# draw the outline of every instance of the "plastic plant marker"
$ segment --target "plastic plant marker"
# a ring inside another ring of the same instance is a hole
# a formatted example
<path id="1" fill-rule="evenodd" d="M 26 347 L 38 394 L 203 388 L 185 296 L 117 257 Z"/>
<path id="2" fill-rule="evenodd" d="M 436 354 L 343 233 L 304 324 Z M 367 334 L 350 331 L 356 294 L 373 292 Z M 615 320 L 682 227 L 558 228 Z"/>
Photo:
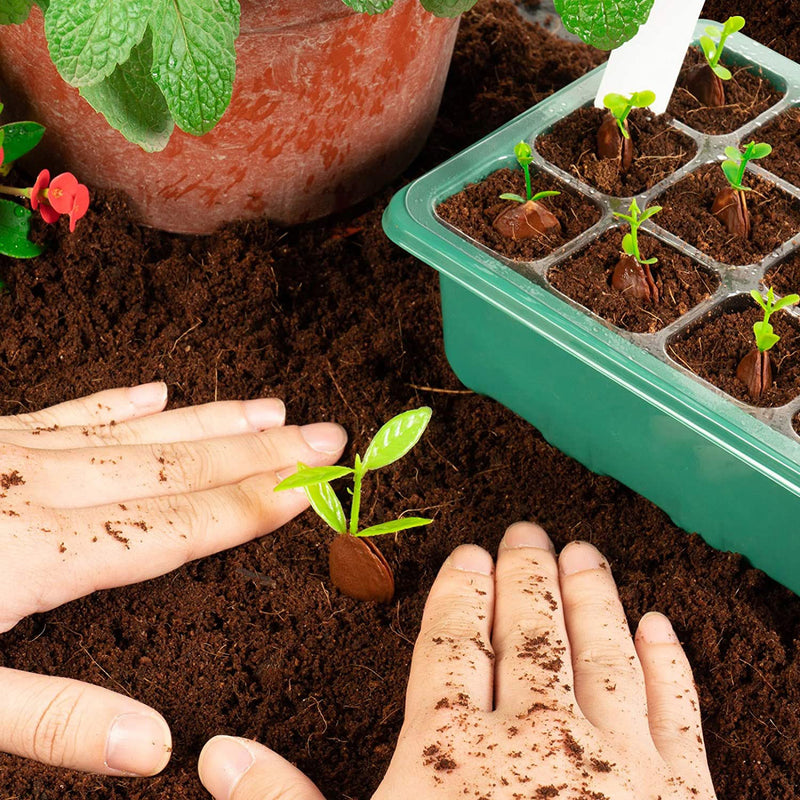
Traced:
<path id="1" fill-rule="evenodd" d="M 365 601 L 390 602 L 394 595 L 394 580 L 392 571 L 385 559 L 376 546 L 368 539 L 361 538 L 348 534 L 336 535 L 331 543 L 329 553 L 329 570 L 332 583 L 343 593 L 355 599 Z"/>
<path id="2" fill-rule="evenodd" d="M 603 98 L 610 93 L 626 95 L 645 89 L 651 89 L 655 94 L 655 101 L 649 106 L 654 113 L 661 114 L 666 110 L 681 68 L 685 54 L 703 6 L 703 0 L 656 0 L 647 21 L 633 38 L 612 52 L 596 95 L 594 105 L 599 108 L 603 108 Z"/>

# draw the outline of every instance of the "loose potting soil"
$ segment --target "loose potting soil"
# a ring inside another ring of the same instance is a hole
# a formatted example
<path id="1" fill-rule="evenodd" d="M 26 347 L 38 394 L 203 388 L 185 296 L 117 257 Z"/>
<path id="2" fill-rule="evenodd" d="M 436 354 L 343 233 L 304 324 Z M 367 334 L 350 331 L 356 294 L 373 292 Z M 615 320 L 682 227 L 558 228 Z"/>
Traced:
<path id="1" fill-rule="evenodd" d="M 520 518 L 535 518 L 549 530 L 558 548 L 574 538 L 592 541 L 608 556 L 632 625 L 650 608 L 669 614 L 695 668 L 712 771 L 719 798 L 791 800 L 800 796 L 800 600 L 734 554 L 719 552 L 673 525 L 659 509 L 608 477 L 594 475 L 547 444 L 532 427 L 496 403 L 460 386 L 443 354 L 436 273 L 389 243 L 380 228 L 381 213 L 393 190 L 597 64 L 604 56 L 583 46 L 567 45 L 521 21 L 509 0 L 483 0 L 463 21 L 441 115 L 426 150 L 401 181 L 373 200 L 337 218 L 287 231 L 263 222 L 233 225 L 206 239 L 162 234 L 132 224 L 122 197 L 95 193 L 91 211 L 71 237 L 63 224 L 36 232 L 50 249 L 35 261 L 0 260 L 0 274 L 10 288 L 0 299 L 3 414 L 27 411 L 107 387 L 163 378 L 170 386 L 171 406 L 273 394 L 285 399 L 290 423 L 337 419 L 352 437 L 343 464 L 364 448 L 379 425 L 400 410 L 428 403 L 435 411 L 428 434 L 406 460 L 372 476 L 362 507 L 374 522 L 408 511 L 435 518 L 433 526 L 377 542 L 396 571 L 398 594 L 391 606 L 360 604 L 339 595 L 326 580 L 328 533 L 310 512 L 270 536 L 137 586 L 106 591 L 25 620 L 0 639 L 0 665 L 87 680 L 136 697 L 162 712 L 173 728 L 174 752 L 168 769 L 151 780 L 93 777 L 0 755 L 0 799 L 197 800 L 206 796 L 196 777 L 196 758 L 205 739 L 225 731 L 265 741 L 309 774 L 330 800 L 369 799 L 388 763 L 400 725 L 410 656 L 427 591 L 443 559 L 460 542 L 477 542 L 494 551 L 505 526 Z M 736 10 L 748 17 L 748 33 L 769 45 L 774 42 L 797 59 L 800 41 L 790 35 L 793 2 L 744 0 Z M 76 556 L 62 537 L 53 537 L 66 569 Z M 731 10 L 721 1 L 705 12 L 724 18 Z M 769 537 L 769 512 L 765 509 L 763 537 Z"/>

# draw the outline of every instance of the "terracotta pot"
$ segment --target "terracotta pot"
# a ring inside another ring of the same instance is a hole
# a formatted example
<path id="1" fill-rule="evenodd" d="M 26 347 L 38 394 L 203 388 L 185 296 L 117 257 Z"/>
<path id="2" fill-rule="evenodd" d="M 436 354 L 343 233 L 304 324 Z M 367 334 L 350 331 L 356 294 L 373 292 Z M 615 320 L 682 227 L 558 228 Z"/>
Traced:
<path id="1" fill-rule="evenodd" d="M 283 224 L 296 224 L 340 210 L 368 196 L 401 172 L 422 148 L 438 110 L 459 21 L 437 18 L 422 9 L 418 0 L 398 0 L 391 10 L 379 16 L 358 15 L 338 0 L 242 0 L 241 34 L 237 42 L 237 72 L 231 105 L 217 127 L 204 137 L 193 137 L 176 129 L 165 151 L 147 154 L 115 131 L 58 75 L 49 58 L 42 31 L 42 16 L 37 7 L 23 26 L 0 26 L 0 76 L 4 84 L 2 98 L 11 114 L 42 122 L 48 130 L 44 144 L 34 152 L 51 169 L 69 169 L 88 185 L 126 190 L 139 219 L 145 224 L 175 232 L 204 233 L 232 219 L 266 216 Z"/>

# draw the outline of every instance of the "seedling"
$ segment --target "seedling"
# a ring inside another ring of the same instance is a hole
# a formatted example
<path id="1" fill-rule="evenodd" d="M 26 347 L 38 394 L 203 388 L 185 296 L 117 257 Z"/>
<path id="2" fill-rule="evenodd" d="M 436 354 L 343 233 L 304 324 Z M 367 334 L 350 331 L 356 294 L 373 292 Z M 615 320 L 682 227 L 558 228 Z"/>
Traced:
<path id="1" fill-rule="evenodd" d="M 628 128 L 627 119 L 633 108 L 644 108 L 649 106 L 656 100 L 655 95 L 652 91 L 647 90 L 635 92 L 629 97 L 615 93 L 607 94 L 603 99 L 603 103 L 615 120 L 621 134 L 624 138 L 629 139 L 630 135 Z"/>
<path id="2" fill-rule="evenodd" d="M 646 259 L 642 257 L 639 246 L 638 231 L 641 224 L 662 210 L 661 206 L 652 206 L 641 212 L 635 199 L 631 203 L 628 214 L 613 212 L 615 216 L 628 222 L 631 230 L 624 235 L 622 242 L 623 253 L 615 268 L 612 278 L 612 287 L 636 299 L 657 303 L 659 297 L 658 290 L 650 270 L 651 265 L 657 263 L 658 259 L 654 257 Z"/>
<path id="3" fill-rule="evenodd" d="M 628 117 L 633 108 L 644 108 L 655 101 L 655 93 L 648 91 L 635 92 L 629 97 L 615 93 L 607 94 L 603 99 L 603 103 L 609 112 L 598 129 L 596 138 L 597 152 L 600 159 L 613 159 L 618 161 L 621 173 L 625 173 L 631 166 L 634 154 L 632 141 L 629 133 Z"/>
<path id="4" fill-rule="evenodd" d="M 706 35 L 700 37 L 699 42 L 708 65 L 715 75 L 722 80 L 730 80 L 732 76 L 731 72 L 719 63 L 727 38 L 733 33 L 740 31 L 745 25 L 745 18 L 741 16 L 730 16 L 723 24 L 722 28 L 715 26 L 706 26 L 705 31 Z"/>
<path id="5" fill-rule="evenodd" d="M 712 207 L 712 212 L 731 234 L 745 238 L 749 237 L 751 230 L 751 223 L 744 192 L 750 191 L 749 187 L 743 185 L 743 180 L 747 165 L 750 161 L 766 157 L 773 151 L 769 144 L 751 141 L 746 146 L 743 152 L 732 146 L 726 147 L 724 152 L 727 157 L 720 166 L 729 185 L 724 188 L 716 195 Z"/>
<path id="6" fill-rule="evenodd" d="M 751 295 L 765 313 L 763 319 L 753 324 L 756 346 L 741 361 L 737 369 L 737 378 L 745 384 L 752 399 L 758 401 L 762 393 L 772 386 L 772 366 L 768 351 L 779 341 L 780 337 L 774 333 L 773 327 L 769 321 L 772 314 L 786 307 L 800 303 L 800 295 L 793 294 L 783 297 L 776 301 L 772 287 L 768 289 L 766 300 L 757 290 L 751 290 Z"/>
<path id="7" fill-rule="evenodd" d="M 342 591 L 359 599 L 390 600 L 395 589 L 391 570 L 375 546 L 367 538 L 430 524 L 433 520 L 417 517 L 407 517 L 378 524 L 359 530 L 362 482 L 366 473 L 386 466 L 400 459 L 417 443 L 430 421 L 432 410 L 424 406 L 398 414 L 382 426 L 368 446 L 363 458 L 356 454 L 353 468 L 342 466 L 310 467 L 298 462 L 298 471 L 277 484 L 275 491 L 303 488 L 314 511 L 338 534 L 331 546 L 330 565 L 332 582 Z M 348 491 L 352 498 L 348 523 L 343 507 L 330 482 L 349 475 L 353 475 L 353 489 Z"/>
<path id="8" fill-rule="evenodd" d="M 522 205 L 505 209 L 493 220 L 493 225 L 500 234 L 514 240 L 561 233 L 561 225 L 558 219 L 539 201 L 543 198 L 560 195 L 559 191 L 546 190 L 533 194 L 531 182 L 530 165 L 533 160 L 532 150 L 526 142 L 520 141 L 514 148 L 515 157 L 523 170 L 525 178 L 526 193 L 525 198 L 515 193 L 502 193 L 500 199 L 510 200 Z"/>

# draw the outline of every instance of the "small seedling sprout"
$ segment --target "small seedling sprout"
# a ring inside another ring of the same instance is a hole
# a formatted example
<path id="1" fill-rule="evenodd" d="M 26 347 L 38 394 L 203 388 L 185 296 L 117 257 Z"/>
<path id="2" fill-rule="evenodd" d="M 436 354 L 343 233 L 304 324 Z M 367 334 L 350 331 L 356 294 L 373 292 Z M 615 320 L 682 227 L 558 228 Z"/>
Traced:
<path id="1" fill-rule="evenodd" d="M 656 97 L 652 91 L 646 90 L 645 91 L 635 92 L 629 97 L 616 93 L 608 93 L 603 99 L 603 104 L 610 112 L 616 120 L 621 133 L 624 138 L 629 139 L 630 135 L 625 125 L 625 121 L 633 108 L 644 108 L 651 105 L 655 101 Z"/>
<path id="2" fill-rule="evenodd" d="M 746 145 L 744 152 L 733 146 L 726 147 L 724 152 L 727 157 L 721 164 L 722 170 L 732 188 L 738 191 L 751 191 L 748 187 L 741 185 L 748 161 L 764 158 L 772 152 L 770 144 L 752 141 Z"/>
<path id="3" fill-rule="evenodd" d="M 763 310 L 764 314 L 763 320 L 756 322 L 753 327 L 757 348 L 762 352 L 769 351 L 781 338 L 775 334 L 769 320 L 772 314 L 786 307 L 800 303 L 800 295 L 796 294 L 787 295 L 776 301 L 772 287 L 769 287 L 766 299 L 756 290 L 751 290 L 751 295 Z"/>
<path id="4" fill-rule="evenodd" d="M 371 526 L 358 531 L 362 480 L 366 472 L 384 467 L 403 457 L 420 439 L 431 417 L 432 410 L 426 406 L 404 412 L 394 417 L 381 427 L 367 448 L 363 459 L 356 453 L 354 468 L 340 466 L 312 467 L 299 463 L 297 472 L 283 480 L 275 487 L 274 491 L 303 488 L 314 510 L 336 533 L 367 537 L 395 532 L 429 524 L 433 520 L 416 517 L 408 517 Z M 350 513 L 349 526 L 341 502 L 331 486 L 330 481 L 352 474 L 354 480 Z"/>
<path id="5" fill-rule="evenodd" d="M 501 199 L 511 200 L 522 203 L 529 201 L 536 202 L 545 197 L 556 196 L 561 193 L 557 191 L 543 191 L 533 194 L 531 185 L 530 166 L 533 160 L 532 150 L 526 142 L 521 141 L 514 147 L 514 152 L 518 162 L 522 168 L 525 176 L 526 192 L 526 197 L 524 198 L 514 193 L 504 193 L 500 195 Z"/>
<path id="6" fill-rule="evenodd" d="M 632 257 L 640 264 L 645 264 L 649 265 L 657 263 L 658 259 L 654 257 L 647 259 L 643 259 L 640 253 L 638 239 L 638 229 L 642 223 L 662 210 L 662 206 L 652 206 L 641 212 L 635 199 L 633 199 L 629 208 L 630 214 L 627 215 L 620 212 L 613 212 L 613 215 L 628 222 L 630 226 L 630 232 L 624 235 L 622 243 L 623 251 L 628 255 Z"/>
<path id="7" fill-rule="evenodd" d="M 700 37 L 699 42 L 709 67 L 721 80 L 729 80 L 732 76 L 731 72 L 719 63 L 727 38 L 733 33 L 741 30 L 745 24 L 745 19 L 741 16 L 731 16 L 723 23 L 723 27 L 709 26 L 705 28 L 706 35 Z"/>

